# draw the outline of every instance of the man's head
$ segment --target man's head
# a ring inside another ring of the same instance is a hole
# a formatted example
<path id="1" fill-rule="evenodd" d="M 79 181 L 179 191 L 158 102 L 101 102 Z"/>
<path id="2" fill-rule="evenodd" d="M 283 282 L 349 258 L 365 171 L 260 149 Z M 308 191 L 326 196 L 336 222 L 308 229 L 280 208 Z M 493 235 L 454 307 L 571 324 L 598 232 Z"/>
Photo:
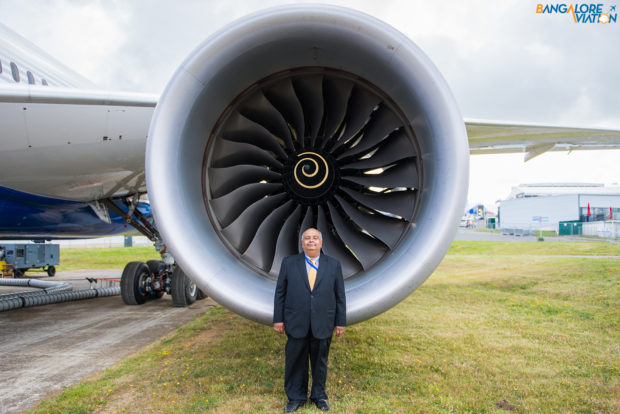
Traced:
<path id="1" fill-rule="evenodd" d="M 302 247 L 304 251 L 307 256 L 313 258 L 319 256 L 322 245 L 322 235 L 318 230 L 313 228 L 309 228 L 302 234 L 301 241 Z"/>

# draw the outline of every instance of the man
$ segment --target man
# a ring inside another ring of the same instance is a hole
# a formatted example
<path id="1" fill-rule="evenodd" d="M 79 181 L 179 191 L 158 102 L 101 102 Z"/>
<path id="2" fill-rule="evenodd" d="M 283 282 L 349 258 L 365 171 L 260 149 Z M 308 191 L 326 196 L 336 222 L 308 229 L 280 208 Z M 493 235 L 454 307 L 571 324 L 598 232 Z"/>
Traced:
<path id="1" fill-rule="evenodd" d="M 333 331 L 338 338 L 344 335 L 346 323 L 346 303 L 343 276 L 340 263 L 334 258 L 320 254 L 322 245 L 322 235 L 317 229 L 309 228 L 302 234 L 301 243 L 304 252 L 284 259 L 281 266 L 274 299 L 274 330 L 281 334 L 286 332 L 288 338 L 285 350 L 285 390 L 289 400 L 284 411 L 293 412 L 305 404 L 307 398 L 308 382 L 308 360 L 311 366 L 313 379 L 310 399 L 322 412 L 330 409 L 325 390 L 329 350 Z"/>

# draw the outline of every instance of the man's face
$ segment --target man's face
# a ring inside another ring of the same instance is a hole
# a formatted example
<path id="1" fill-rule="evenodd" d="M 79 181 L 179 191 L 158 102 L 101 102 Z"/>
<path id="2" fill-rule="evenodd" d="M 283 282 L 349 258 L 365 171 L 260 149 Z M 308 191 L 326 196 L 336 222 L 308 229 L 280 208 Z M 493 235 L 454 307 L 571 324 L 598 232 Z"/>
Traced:
<path id="1" fill-rule="evenodd" d="M 308 229 L 303 233 L 302 240 L 302 247 L 306 255 L 310 257 L 316 257 L 320 254 L 320 250 L 322 246 L 322 242 L 320 233 L 315 229 Z"/>

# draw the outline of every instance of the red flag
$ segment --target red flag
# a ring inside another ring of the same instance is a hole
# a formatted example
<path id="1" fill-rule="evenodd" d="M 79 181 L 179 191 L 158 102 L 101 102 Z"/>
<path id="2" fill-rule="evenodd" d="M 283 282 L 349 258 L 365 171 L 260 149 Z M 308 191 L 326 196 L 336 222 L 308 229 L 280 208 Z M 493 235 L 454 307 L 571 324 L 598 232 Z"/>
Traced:
<path id="1" fill-rule="evenodd" d="M 613 218 L 613 209 L 610 205 L 610 211 L 609 209 L 610 215 L 610 220 L 614 219 Z"/>
<path id="2" fill-rule="evenodd" d="M 587 214 L 585 214 L 589 217 L 591 216 L 591 212 L 590 203 L 588 203 L 587 206 Z"/>

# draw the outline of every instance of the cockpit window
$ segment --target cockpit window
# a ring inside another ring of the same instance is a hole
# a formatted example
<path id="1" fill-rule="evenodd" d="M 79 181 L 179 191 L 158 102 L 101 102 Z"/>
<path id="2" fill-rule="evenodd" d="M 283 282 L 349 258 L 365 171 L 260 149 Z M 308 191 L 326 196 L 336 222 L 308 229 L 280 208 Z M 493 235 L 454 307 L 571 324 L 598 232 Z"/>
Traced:
<path id="1" fill-rule="evenodd" d="M 35 80 L 34 76 L 31 71 L 27 71 L 27 75 L 28 81 L 29 84 L 33 85 L 35 84 Z"/>
<path id="2" fill-rule="evenodd" d="M 18 69 L 17 65 L 13 62 L 10 63 L 10 64 L 12 75 L 13 78 L 15 82 L 19 83 L 20 81 L 19 69 Z"/>

